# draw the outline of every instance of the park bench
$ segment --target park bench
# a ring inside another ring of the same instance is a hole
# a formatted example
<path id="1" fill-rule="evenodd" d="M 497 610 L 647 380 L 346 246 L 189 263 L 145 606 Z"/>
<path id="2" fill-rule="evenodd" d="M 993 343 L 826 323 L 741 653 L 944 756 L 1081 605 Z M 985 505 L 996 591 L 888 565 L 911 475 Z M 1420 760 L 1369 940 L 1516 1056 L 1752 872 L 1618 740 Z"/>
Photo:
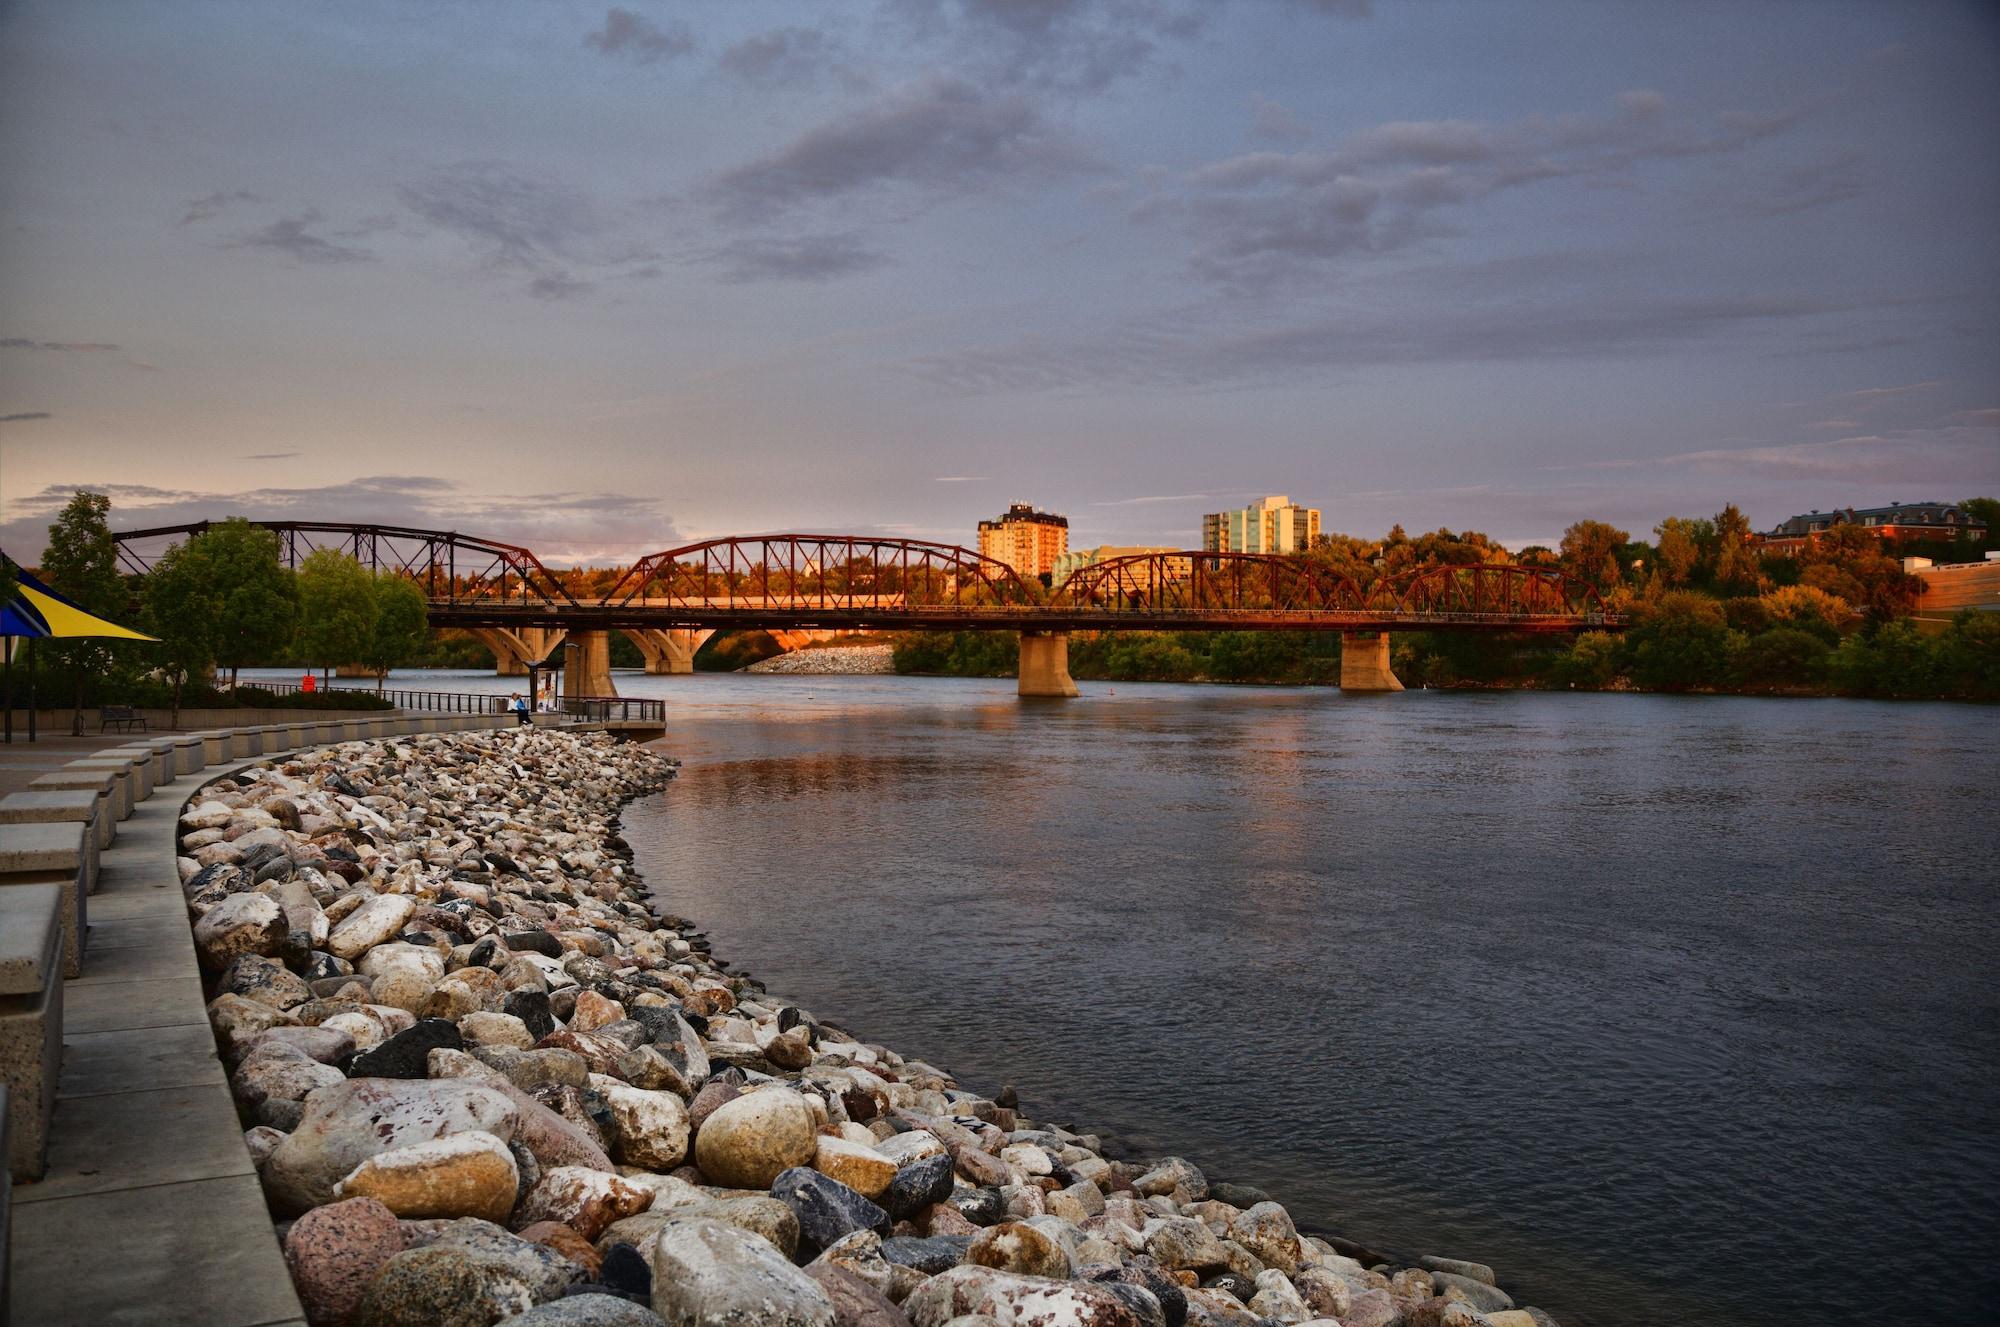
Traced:
<path id="1" fill-rule="evenodd" d="M 144 716 L 138 715 L 132 706 L 105 706 L 100 709 L 100 732 L 105 732 L 115 725 L 122 731 L 129 732 L 135 724 L 142 730 L 149 731 L 148 721 Z"/>

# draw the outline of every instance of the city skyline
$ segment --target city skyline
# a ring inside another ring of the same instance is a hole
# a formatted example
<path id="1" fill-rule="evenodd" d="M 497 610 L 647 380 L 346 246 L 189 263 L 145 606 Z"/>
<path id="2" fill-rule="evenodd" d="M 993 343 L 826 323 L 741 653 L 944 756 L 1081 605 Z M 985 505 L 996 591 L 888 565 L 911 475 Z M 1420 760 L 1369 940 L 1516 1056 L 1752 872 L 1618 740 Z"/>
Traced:
<path id="1" fill-rule="evenodd" d="M 452 526 L 530 545 L 561 561 L 608 561 L 706 536 L 799 527 L 967 541 L 975 523 L 1022 494 L 1069 513 L 1082 545 L 1197 543 L 1202 513 L 1289 491 L 1323 509 L 1325 530 L 1477 529 L 1518 548 L 1590 516 L 1646 536 L 1655 521 L 1740 505 L 1760 530 L 1808 508 L 1963 498 L 2000 487 L 2000 263 L 1988 224 L 2000 197 L 2000 19 L 1983 6 L 1423 5 L 1343 0 L 1221 4 L 888 0 L 826 14 L 758 3 L 718 10 L 566 4 L 517 9 L 13 4 L 0 19 L 0 266 L 11 294 L 0 334 L 0 540 L 23 559 L 72 485 L 108 491 L 121 527 L 239 514 Z"/>

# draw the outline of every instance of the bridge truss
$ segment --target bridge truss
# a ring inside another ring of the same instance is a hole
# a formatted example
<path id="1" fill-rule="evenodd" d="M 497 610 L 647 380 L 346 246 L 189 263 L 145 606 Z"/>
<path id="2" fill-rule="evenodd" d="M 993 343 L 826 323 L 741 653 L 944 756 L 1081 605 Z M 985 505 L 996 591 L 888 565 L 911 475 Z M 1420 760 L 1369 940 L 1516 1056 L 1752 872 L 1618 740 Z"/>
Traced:
<path id="1" fill-rule="evenodd" d="M 1051 632 L 1083 630 L 1266 630 L 1567 632 L 1623 629 L 1624 617 L 1608 611 L 1594 587 L 1554 568 L 1488 564 L 1429 567 L 1361 584 L 1321 564 L 1295 556 L 1190 551 L 1131 555 L 1086 567 L 1052 590 L 1003 563 L 962 547 L 918 540 L 819 534 L 776 534 L 712 539 L 650 554 L 614 576 L 553 572 L 526 548 L 449 532 L 342 523 L 256 522 L 278 535 L 280 561 L 294 568 L 316 548 L 338 548 L 374 570 L 407 576 L 426 590 L 433 626 L 595 629 L 993 629 Z M 170 544 L 211 529 L 207 522 L 116 534 L 122 566 L 142 575 Z"/>

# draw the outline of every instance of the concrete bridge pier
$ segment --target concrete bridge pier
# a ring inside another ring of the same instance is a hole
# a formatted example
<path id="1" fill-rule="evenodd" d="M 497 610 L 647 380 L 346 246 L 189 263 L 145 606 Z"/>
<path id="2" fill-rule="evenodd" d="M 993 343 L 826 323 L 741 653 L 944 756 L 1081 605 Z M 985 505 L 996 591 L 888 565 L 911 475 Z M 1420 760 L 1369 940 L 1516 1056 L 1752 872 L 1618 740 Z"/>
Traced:
<path id="1" fill-rule="evenodd" d="M 1398 692 L 1406 689 L 1392 671 L 1390 655 L 1390 634 L 1384 631 L 1368 632 L 1342 632 L 1340 689 L 1344 692 Z"/>
<path id="2" fill-rule="evenodd" d="M 1075 698 L 1080 693 L 1068 670 L 1068 632 L 1023 632 L 1019 635 L 1018 695 L 1022 697 L 1055 698 Z"/>
<path id="3" fill-rule="evenodd" d="M 564 658 L 563 691 L 564 697 L 611 697 L 617 695 L 611 676 L 609 654 L 609 632 L 600 630 L 571 632 Z"/>
<path id="4" fill-rule="evenodd" d="M 526 677 L 529 663 L 546 658 L 549 652 L 562 644 L 569 632 L 563 628 L 522 627 L 517 629 L 495 628 L 475 628 L 470 632 L 493 652 L 496 663 L 495 676 Z"/>
<path id="5" fill-rule="evenodd" d="M 641 629 L 624 631 L 625 635 L 638 647 L 644 657 L 646 673 L 656 675 L 678 675 L 691 674 L 693 657 L 702 644 L 714 634 L 714 630 Z"/>

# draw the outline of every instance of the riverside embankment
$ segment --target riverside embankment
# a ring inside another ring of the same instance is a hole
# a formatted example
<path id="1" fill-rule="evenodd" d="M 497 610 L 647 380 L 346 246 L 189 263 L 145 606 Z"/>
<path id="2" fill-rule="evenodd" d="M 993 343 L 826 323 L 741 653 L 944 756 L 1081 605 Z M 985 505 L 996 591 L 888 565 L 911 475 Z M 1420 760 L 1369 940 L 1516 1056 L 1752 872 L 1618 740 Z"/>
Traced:
<path id="1" fill-rule="evenodd" d="M 1287 1211 L 1258 1192 L 1214 1183 L 1183 1159 L 1117 1160 L 1090 1133 L 1028 1120 L 1005 1093 L 982 1097 L 933 1064 L 888 1050 L 771 993 L 712 958 L 694 923 L 651 916 L 615 824 L 619 804 L 662 787 L 669 769 L 650 752 L 565 733 L 521 731 L 348 745 L 282 759 L 211 788 L 183 816 L 181 875 L 211 993 L 210 1014 L 301 1297 L 315 1323 L 868 1323 L 871 1327 L 1254 1322 L 1529 1324 L 1481 1265 L 1431 1257 L 1408 1267 L 1363 1248 L 1299 1234 Z"/>

